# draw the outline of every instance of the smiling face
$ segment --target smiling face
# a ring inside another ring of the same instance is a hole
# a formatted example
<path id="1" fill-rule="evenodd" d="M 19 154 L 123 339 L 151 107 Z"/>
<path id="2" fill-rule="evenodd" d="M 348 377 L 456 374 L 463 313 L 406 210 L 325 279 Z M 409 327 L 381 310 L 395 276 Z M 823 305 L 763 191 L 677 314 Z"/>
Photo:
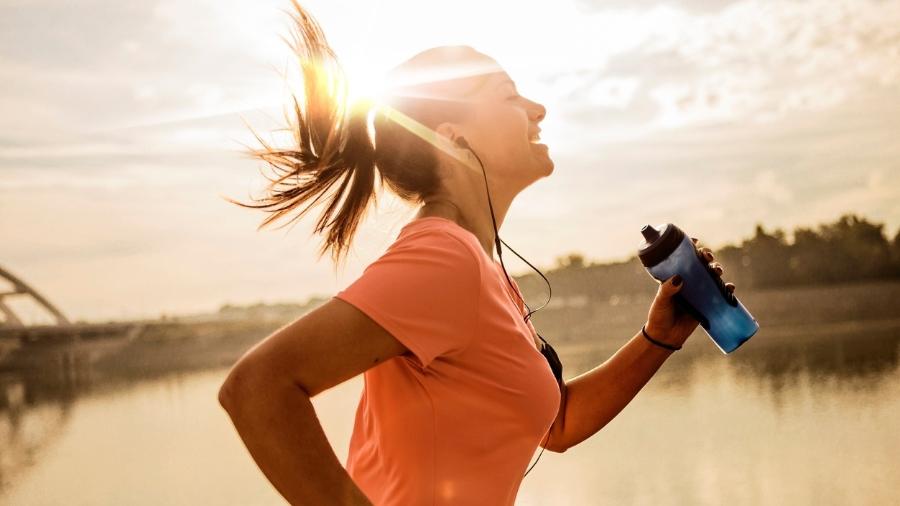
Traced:
<path id="1" fill-rule="evenodd" d="M 485 172 L 492 186 L 513 195 L 537 180 L 552 173 L 554 166 L 547 146 L 539 142 L 542 121 L 546 113 L 544 106 L 519 94 L 515 82 L 496 60 L 468 46 L 441 46 L 421 52 L 395 68 L 388 74 L 390 105 L 413 115 L 439 138 L 427 141 L 433 144 L 442 168 L 442 178 L 453 177 L 462 164 L 471 166 L 475 170 L 465 176 L 480 184 L 483 176 L 476 159 L 462 149 L 457 155 L 442 153 L 443 149 L 458 150 L 451 141 L 462 135 L 484 165 Z M 461 162 L 456 156 L 468 157 L 470 162 Z"/>
<path id="2" fill-rule="evenodd" d="M 540 123 L 547 113 L 544 106 L 519 94 L 514 82 L 504 70 L 485 75 L 486 81 L 471 98 L 475 113 L 465 123 L 458 125 L 458 129 L 481 159 L 494 178 L 502 177 L 507 185 L 514 181 L 523 188 L 541 177 L 550 176 L 554 167 L 547 145 L 539 143 Z"/>

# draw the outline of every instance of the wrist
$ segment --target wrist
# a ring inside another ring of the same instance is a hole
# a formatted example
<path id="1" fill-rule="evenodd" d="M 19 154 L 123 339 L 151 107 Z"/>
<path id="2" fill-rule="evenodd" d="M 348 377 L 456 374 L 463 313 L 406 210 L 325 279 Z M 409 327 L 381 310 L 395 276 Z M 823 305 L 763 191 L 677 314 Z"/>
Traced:
<path id="1" fill-rule="evenodd" d="M 657 330 L 648 322 L 642 326 L 641 331 L 644 338 L 655 347 L 664 349 L 668 351 L 676 351 L 681 348 L 683 343 L 676 343 L 672 342 L 668 335 Z"/>

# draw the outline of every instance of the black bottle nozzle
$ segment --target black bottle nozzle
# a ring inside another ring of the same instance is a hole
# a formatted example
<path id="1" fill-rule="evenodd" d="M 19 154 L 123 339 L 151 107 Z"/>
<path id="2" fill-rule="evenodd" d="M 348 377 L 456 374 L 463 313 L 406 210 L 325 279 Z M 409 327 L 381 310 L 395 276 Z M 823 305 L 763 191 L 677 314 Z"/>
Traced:
<path id="1" fill-rule="evenodd" d="M 671 223 L 663 223 L 658 230 L 649 224 L 642 227 L 641 233 L 645 240 L 640 246 L 638 251 L 638 255 L 644 267 L 648 268 L 652 267 L 666 259 L 679 245 L 686 235 L 678 227 Z"/>
<path id="2" fill-rule="evenodd" d="M 641 232 L 647 243 L 652 243 L 659 239 L 660 236 L 659 231 L 652 227 L 652 226 L 648 224 L 642 227 Z"/>

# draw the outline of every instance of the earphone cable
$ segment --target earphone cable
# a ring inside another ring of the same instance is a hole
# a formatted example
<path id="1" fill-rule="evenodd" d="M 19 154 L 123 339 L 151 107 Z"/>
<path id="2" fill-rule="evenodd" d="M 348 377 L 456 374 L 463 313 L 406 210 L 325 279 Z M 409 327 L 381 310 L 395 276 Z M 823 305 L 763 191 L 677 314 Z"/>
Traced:
<path id="1" fill-rule="evenodd" d="M 549 281 L 540 271 L 511 248 L 510 250 L 540 274 L 547 284 L 550 295 L 545 303 L 541 307 L 536 310 L 531 310 L 519 292 L 515 288 L 510 280 L 503 261 L 501 243 L 506 244 L 499 237 L 488 184 L 483 163 L 478 155 L 468 144 L 464 138 L 460 137 L 457 142 L 470 151 L 477 159 L 481 167 L 485 183 L 494 231 L 495 231 L 495 244 L 497 248 L 497 253 L 500 260 L 501 266 L 508 283 L 518 297 L 529 310 L 523 319 L 527 323 L 532 313 L 546 306 L 552 296 L 552 289 Z M 539 460 L 545 448 L 546 442 L 549 441 L 550 432 L 552 428 L 552 423 L 544 438 L 542 438 L 541 449 L 537 458 L 534 463 L 530 466 L 523 477 L 527 475 L 532 470 Z M 538 337 L 545 343 L 550 344 L 538 333 Z"/>

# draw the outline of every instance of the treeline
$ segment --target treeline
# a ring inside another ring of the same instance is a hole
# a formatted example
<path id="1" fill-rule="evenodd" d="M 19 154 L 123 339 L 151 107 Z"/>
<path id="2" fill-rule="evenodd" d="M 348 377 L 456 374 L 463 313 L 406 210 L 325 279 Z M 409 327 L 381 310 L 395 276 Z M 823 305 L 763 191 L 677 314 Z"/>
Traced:
<path id="1" fill-rule="evenodd" d="M 843 215 L 833 223 L 822 224 L 815 228 L 797 227 L 792 231 L 793 241 L 788 241 L 786 232 L 780 228 L 768 233 L 761 224 L 757 224 L 754 236 L 736 245 L 730 244 L 713 250 L 716 258 L 725 268 L 724 280 L 733 282 L 743 290 L 751 288 L 765 288 L 852 282 L 879 279 L 900 278 L 900 231 L 889 239 L 884 230 L 884 224 L 871 222 L 853 213 Z M 571 253 L 557 258 L 556 265 L 549 271 L 544 271 L 556 291 L 572 295 L 585 294 L 593 297 L 638 291 L 655 290 L 655 283 L 644 269 L 636 255 L 627 261 L 615 263 L 587 263 L 581 253 Z M 515 278 L 525 292 L 546 292 L 545 282 L 535 273 Z"/>
<path id="2" fill-rule="evenodd" d="M 816 229 L 801 227 L 793 229 L 793 242 L 787 241 L 783 230 L 777 229 L 769 234 L 758 224 L 753 238 L 744 241 L 738 246 L 729 245 L 720 249 L 717 255 L 721 257 L 723 265 L 732 266 L 745 277 L 750 286 L 761 287 L 771 287 L 807 284 L 826 284 L 900 277 L 900 230 L 890 241 L 884 231 L 884 224 L 871 222 L 854 214 L 845 214 L 833 223 L 819 225 Z"/>

